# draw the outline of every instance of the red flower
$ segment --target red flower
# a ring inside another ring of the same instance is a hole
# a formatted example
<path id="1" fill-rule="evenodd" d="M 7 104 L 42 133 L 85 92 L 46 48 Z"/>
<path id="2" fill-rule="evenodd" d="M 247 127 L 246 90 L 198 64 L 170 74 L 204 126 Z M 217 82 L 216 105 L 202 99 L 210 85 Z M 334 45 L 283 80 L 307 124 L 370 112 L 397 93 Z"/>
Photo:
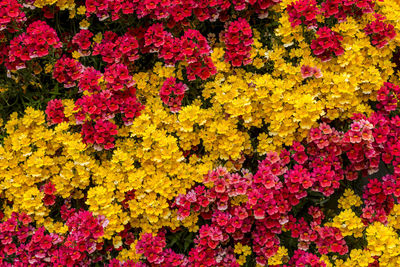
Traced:
<path id="1" fill-rule="evenodd" d="M 340 41 L 344 38 L 337 33 L 333 31 L 327 27 L 323 27 L 318 30 L 316 34 L 317 34 L 318 38 L 313 40 L 311 44 L 311 48 L 314 54 L 323 61 L 328 61 L 332 58 L 332 54 L 339 56 L 343 54 L 345 50 L 341 46 Z"/>
<path id="2" fill-rule="evenodd" d="M 45 184 L 44 189 L 44 193 L 49 195 L 53 195 L 56 191 L 54 184 L 51 182 L 49 182 Z"/>
<path id="3" fill-rule="evenodd" d="M 53 195 L 45 195 L 43 199 L 43 202 L 45 206 L 51 206 L 55 204 L 55 198 L 57 198 Z"/>

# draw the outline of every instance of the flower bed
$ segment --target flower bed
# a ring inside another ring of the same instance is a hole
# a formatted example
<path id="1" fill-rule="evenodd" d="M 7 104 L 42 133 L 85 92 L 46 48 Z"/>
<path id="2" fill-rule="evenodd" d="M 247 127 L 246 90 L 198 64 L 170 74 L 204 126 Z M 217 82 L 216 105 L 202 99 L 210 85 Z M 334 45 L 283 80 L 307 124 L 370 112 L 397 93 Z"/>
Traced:
<path id="1" fill-rule="evenodd" d="M 400 266 L 400 105 L 399 2 L 388 0 L 204 0 L 198 1 L 162 0 L 52 0 L 1 0 L 0 5 L 0 251 L 1 266 L 43 266 L 52 264 L 67 266 Z"/>

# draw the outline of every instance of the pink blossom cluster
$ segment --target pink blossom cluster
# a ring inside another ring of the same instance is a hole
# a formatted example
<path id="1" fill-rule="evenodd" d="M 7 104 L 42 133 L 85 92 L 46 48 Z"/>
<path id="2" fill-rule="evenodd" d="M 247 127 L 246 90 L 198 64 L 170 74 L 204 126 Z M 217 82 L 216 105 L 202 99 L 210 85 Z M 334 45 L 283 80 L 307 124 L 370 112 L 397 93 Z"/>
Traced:
<path id="1" fill-rule="evenodd" d="M 363 198 L 365 205 L 362 211 L 362 218 L 365 224 L 371 223 L 375 221 L 378 221 L 382 223 L 387 223 L 387 217 L 392 209 L 394 205 L 395 201 L 395 196 L 396 198 L 400 197 L 400 193 L 399 178 L 390 174 L 383 177 L 382 180 L 375 179 L 371 179 L 364 189 Z"/>
<path id="2" fill-rule="evenodd" d="M 318 251 L 321 255 L 325 255 L 329 253 L 337 253 L 341 255 L 348 253 L 348 247 L 340 230 L 337 227 L 321 226 L 324 215 L 321 209 L 313 206 L 308 209 L 308 214 L 312 216 L 312 220 L 309 225 L 302 216 L 298 221 L 296 218 L 291 215 L 289 221 L 285 226 L 285 230 L 290 230 L 291 237 L 298 240 L 298 249 L 305 251 L 309 250 L 311 244 L 315 244 Z"/>
<path id="3" fill-rule="evenodd" d="M 78 84 L 79 92 L 82 92 L 87 91 L 90 93 L 98 92 L 101 91 L 101 86 L 100 88 L 99 82 L 102 77 L 102 73 L 94 68 L 92 67 L 89 67 L 85 68 L 80 79 L 79 78 Z"/>
<path id="4" fill-rule="evenodd" d="M 301 250 L 299 249 L 295 251 L 293 256 L 290 260 L 288 264 L 289 265 L 283 265 L 284 267 L 295 266 L 300 266 L 321 267 L 325 267 L 326 265 L 318 256 L 312 253 Z"/>
<path id="5" fill-rule="evenodd" d="M 320 69 L 316 67 L 312 67 L 307 65 L 302 65 L 301 70 L 302 78 L 305 79 L 310 77 L 321 78 L 323 75 Z"/>
<path id="6" fill-rule="evenodd" d="M 250 56 L 251 46 L 254 41 L 252 37 L 252 31 L 250 26 L 246 19 L 242 18 L 239 18 L 235 21 L 230 22 L 228 27 L 224 35 L 224 40 L 226 47 L 225 60 L 232 63 L 232 66 L 237 67 L 244 65 L 250 64 L 252 60 L 251 60 Z"/>

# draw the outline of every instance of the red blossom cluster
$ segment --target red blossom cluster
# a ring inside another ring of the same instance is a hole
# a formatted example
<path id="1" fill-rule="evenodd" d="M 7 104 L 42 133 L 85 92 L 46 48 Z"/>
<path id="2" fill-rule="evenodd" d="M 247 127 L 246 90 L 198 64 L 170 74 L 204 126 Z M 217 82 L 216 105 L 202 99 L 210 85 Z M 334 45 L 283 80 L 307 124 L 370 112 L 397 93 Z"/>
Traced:
<path id="1" fill-rule="evenodd" d="M 108 89 L 114 92 L 120 91 L 124 89 L 125 88 L 129 89 L 133 86 L 135 82 L 134 82 L 132 77 L 129 73 L 128 68 L 123 64 L 113 64 L 108 66 L 105 70 L 104 75 L 104 79 L 106 83 Z"/>
<path id="2" fill-rule="evenodd" d="M 58 99 L 52 99 L 54 100 L 50 100 L 47 104 L 46 113 L 48 121 L 50 125 L 57 124 L 67 120 L 64 113 L 64 106 L 62 102 L 62 100 Z"/>
<path id="3" fill-rule="evenodd" d="M 136 245 L 136 252 L 142 254 L 151 265 L 168 266 L 181 266 L 179 265 L 187 266 L 187 259 L 181 254 L 176 253 L 170 249 L 166 249 L 165 233 L 159 232 L 155 237 L 151 233 L 147 233 L 143 235 Z"/>
<path id="4" fill-rule="evenodd" d="M 55 204 L 55 202 L 56 196 L 54 195 L 56 191 L 55 186 L 53 183 L 49 182 L 43 186 L 43 191 L 45 194 L 44 199 L 43 197 L 43 202 L 45 206 L 51 206 Z"/>
<path id="5" fill-rule="evenodd" d="M 321 226 L 324 215 L 321 209 L 311 206 L 307 212 L 312 216 L 312 220 L 309 225 L 302 217 L 298 220 L 294 217 L 290 215 L 289 222 L 285 225 L 285 229 L 289 230 L 292 238 L 298 239 L 298 249 L 305 251 L 309 250 L 310 245 L 314 243 L 318 251 L 321 255 L 325 255 L 329 253 L 337 253 L 341 255 L 345 255 L 348 251 L 348 247 L 339 229 L 335 227 Z"/>
<path id="6" fill-rule="evenodd" d="M 102 243 L 97 243 L 97 239 L 103 235 L 103 228 L 107 225 L 108 221 L 103 217 L 93 217 L 92 212 L 84 211 L 67 210 L 64 205 L 61 211 L 62 217 L 69 229 L 68 236 L 65 237 L 54 233 L 47 234 L 44 227 L 35 229 L 31 224 L 32 220 L 28 215 L 13 213 L 7 221 L 0 223 L 0 254 L 1 266 L 26 266 L 30 265 L 39 266 L 43 266 L 51 264 L 65 266 L 88 265 L 100 261 L 103 257 L 93 253 L 97 250 L 102 250 Z"/>
<path id="7" fill-rule="evenodd" d="M 125 125 L 131 124 L 134 118 L 140 115 L 141 110 L 145 107 L 136 99 L 136 89 L 132 87 L 123 91 L 103 90 L 90 95 L 86 95 L 82 97 L 75 102 L 75 108 L 78 112 L 74 115 L 78 124 L 83 124 L 81 132 L 83 140 L 86 144 L 93 144 L 97 150 L 101 150 L 102 148 L 109 149 L 114 148 L 114 137 L 117 133 L 117 125 L 109 120 L 114 118 L 116 114 L 121 114 Z M 118 88 L 118 86 L 112 88 Z"/>
<path id="8" fill-rule="evenodd" d="M 301 266 L 320 267 L 324 267 L 327 265 L 316 255 L 299 249 L 295 251 L 293 256 L 290 260 L 288 264 L 289 265 L 283 265 L 283 267 L 296 266 Z"/>
<path id="9" fill-rule="evenodd" d="M 182 100 L 184 97 L 185 93 L 188 89 L 187 85 L 181 82 L 177 82 L 175 77 L 171 77 L 167 79 L 166 79 L 161 88 L 159 94 L 163 103 L 170 107 L 171 112 L 178 112 L 181 108 L 181 104 Z"/>
<path id="10" fill-rule="evenodd" d="M 140 262 L 136 262 L 133 260 L 119 261 L 118 259 L 112 258 L 114 259 L 111 259 L 108 265 L 105 266 L 110 267 L 147 267 L 148 265 L 144 263 Z"/>
<path id="11" fill-rule="evenodd" d="M 134 118 L 140 115 L 141 110 L 145 107 L 137 100 L 135 92 L 137 91 L 132 87 L 123 91 L 102 90 L 91 95 L 86 95 L 78 99 L 75 103 L 75 108 L 78 112 L 74 115 L 78 124 L 82 124 L 85 120 L 91 120 L 95 121 L 100 120 L 109 120 L 114 118 L 117 113 L 121 113 L 123 116 L 122 118 L 125 124 L 130 124 Z"/>
<path id="12" fill-rule="evenodd" d="M 91 43 L 90 38 L 94 37 L 93 36 L 93 33 L 86 29 L 83 29 L 75 35 L 72 40 L 72 43 L 78 47 L 78 51 L 81 55 L 85 55 L 86 56 L 90 55 L 90 51 L 89 50 L 91 46 Z"/>
<path id="13" fill-rule="evenodd" d="M 93 144 L 95 149 L 99 151 L 103 149 L 103 148 L 107 150 L 113 148 L 115 139 L 114 136 L 116 136 L 118 132 L 117 130 L 117 126 L 113 123 L 109 121 L 100 119 L 95 122 L 90 121 L 86 121 L 82 126 L 81 133 L 83 138 L 83 142 L 87 144 Z"/>
<path id="14" fill-rule="evenodd" d="M 38 20 L 32 23 L 27 27 L 26 31 L 19 35 L 13 38 L 7 48 L 8 53 L 4 63 L 7 69 L 12 70 L 22 69 L 26 67 L 25 63 L 33 59 L 42 57 L 47 56 L 52 49 L 62 48 L 62 45 L 54 29 L 47 25 L 46 22 Z"/>
<path id="15" fill-rule="evenodd" d="M 334 17 L 340 22 L 345 21 L 348 16 L 355 16 L 359 17 L 367 13 L 372 13 L 374 10 L 375 2 L 372 0 L 323 0 L 319 7 L 317 1 L 313 0 L 299 0 L 288 5 L 287 10 L 292 27 L 294 27 L 298 25 L 302 25 L 311 28 L 316 27 L 317 23 L 316 16 L 322 14 L 326 18 Z"/>
<path id="16" fill-rule="evenodd" d="M 225 60 L 232 63 L 232 66 L 238 67 L 242 65 L 246 65 L 251 63 L 250 53 L 252 45 L 254 41 L 252 37 L 252 31 L 250 25 L 244 18 L 240 18 L 235 21 L 232 21 L 229 25 L 224 35 L 224 40 L 226 47 Z"/>
<path id="17" fill-rule="evenodd" d="M 348 16 L 361 16 L 364 14 L 373 12 L 375 4 L 375 1 L 371 0 L 325 0 L 321 5 L 321 13 L 327 18 L 333 16 L 340 21 L 345 21 Z"/>
<path id="18" fill-rule="evenodd" d="M 78 61 L 74 59 L 70 58 L 69 58 L 64 55 L 59 59 L 57 61 L 55 65 L 54 66 L 53 74 L 53 78 L 57 80 L 59 83 L 63 83 L 65 88 L 69 88 L 73 87 L 77 85 L 77 81 L 79 81 L 82 76 L 82 73 L 84 69 L 84 66 Z"/>
<path id="19" fill-rule="evenodd" d="M 187 63 L 186 72 L 188 80 L 195 80 L 196 76 L 204 80 L 205 80 L 211 76 L 216 74 L 216 69 L 210 57 L 211 49 L 207 42 L 207 40 L 199 31 L 191 29 L 186 30 L 181 38 L 173 37 L 171 33 L 165 31 L 163 25 L 159 23 L 156 23 L 149 27 L 146 32 L 144 37 L 145 41 L 144 46 L 150 52 L 158 52 L 159 57 L 163 59 L 167 64 L 174 65 L 178 62 L 182 61 Z"/>
<path id="20" fill-rule="evenodd" d="M 377 108 L 382 109 L 383 109 L 387 112 L 395 111 L 398 105 L 398 97 L 400 94 L 400 87 L 391 83 L 387 82 L 380 88 L 380 89 L 377 94 L 377 100 L 379 101 L 377 104 Z M 384 133 L 385 135 L 388 133 Z"/>
<path id="21" fill-rule="evenodd" d="M 100 88 L 99 82 L 102 77 L 102 73 L 92 67 L 87 67 L 89 68 L 85 68 L 80 79 L 79 78 L 78 84 L 79 92 L 87 91 L 91 93 L 97 92 L 101 91 L 101 86 Z"/>
<path id="22" fill-rule="evenodd" d="M 293 2 L 287 6 L 287 10 L 289 17 L 289 21 L 291 22 L 291 26 L 294 27 L 298 25 L 303 25 L 309 27 L 315 27 L 317 24 L 316 16 L 320 13 L 316 0 L 299 0 L 295 2 Z"/>
<path id="23" fill-rule="evenodd" d="M 367 24 L 367 25 L 364 29 L 366 35 L 370 36 L 372 45 L 373 45 L 379 48 L 383 48 L 391 40 L 396 37 L 396 33 L 393 25 L 384 22 L 385 18 L 385 17 L 379 14 L 375 14 L 375 16 L 376 20 Z"/>
<path id="24" fill-rule="evenodd" d="M 7 30 L 6 29 L 11 32 L 12 32 L 18 29 L 17 28 L 13 28 L 13 23 L 15 23 L 19 26 L 22 22 L 26 21 L 25 12 L 21 11 L 22 5 L 16 0 L 1 0 L 0 3 L 0 34 L 3 30 Z"/>
<path id="25" fill-rule="evenodd" d="M 104 62 L 111 64 L 116 63 L 122 63 L 128 66 L 131 62 L 132 63 L 139 58 L 139 44 L 136 38 L 129 32 L 122 36 L 119 36 L 115 33 L 110 31 L 106 31 L 102 40 L 101 43 L 94 45 L 92 55 L 101 55 Z"/>
<path id="26" fill-rule="evenodd" d="M 167 20 L 168 24 L 172 27 L 179 23 L 183 22 L 193 15 L 200 21 L 210 20 L 214 21 L 218 19 L 225 22 L 229 17 L 229 10 L 231 7 L 238 12 L 246 9 L 253 8 L 253 12 L 260 14 L 264 14 L 266 9 L 280 2 L 282 0 L 203 0 L 199 1 L 187 0 L 148 0 L 140 1 L 136 0 L 132 1 L 124 0 L 108 0 L 104 1 L 96 0 L 87 0 L 86 5 L 87 17 L 94 13 L 100 20 L 104 20 L 111 16 L 112 20 L 116 20 L 125 15 L 135 14 L 139 19 L 147 16 L 151 19 L 156 20 Z"/>
<path id="27" fill-rule="evenodd" d="M 132 124 L 134 118 L 139 116 L 144 107 L 136 98 L 136 89 L 133 87 L 134 83 L 133 79 L 125 65 L 114 63 L 105 68 L 104 75 L 92 67 L 85 68 L 76 60 L 63 57 L 56 63 L 53 76 L 57 81 L 65 83 L 64 87 L 70 87 L 75 86 L 77 81 L 80 93 L 86 91 L 89 93 L 75 101 L 75 116 L 77 124 L 82 125 L 81 132 L 84 144 L 92 144 L 96 150 L 106 149 L 110 149 L 114 147 L 115 136 L 118 132 L 116 122 L 110 120 L 114 119 L 116 114 L 121 114 L 122 122 L 126 125 Z M 64 109 L 61 100 L 53 100 L 48 103 L 46 112 L 50 124 L 56 124 L 65 121 Z M 104 89 L 99 85 L 102 78 L 105 82 Z"/>
<path id="28" fill-rule="evenodd" d="M 313 40 L 310 46 L 312 50 L 314 55 L 321 59 L 324 62 L 331 60 L 332 55 L 339 56 L 343 54 L 344 50 L 341 44 L 343 37 L 329 28 L 327 27 L 321 27 L 316 33 L 318 38 Z"/>
<path id="29" fill-rule="evenodd" d="M 391 175 L 387 175 L 382 178 L 382 181 L 377 179 L 371 179 L 364 189 L 363 196 L 365 206 L 363 209 L 362 218 L 365 224 L 371 223 L 375 221 L 378 221 L 385 224 L 387 223 L 387 217 L 394 206 L 395 200 L 394 195 L 396 198 L 400 197 L 399 177 Z"/>

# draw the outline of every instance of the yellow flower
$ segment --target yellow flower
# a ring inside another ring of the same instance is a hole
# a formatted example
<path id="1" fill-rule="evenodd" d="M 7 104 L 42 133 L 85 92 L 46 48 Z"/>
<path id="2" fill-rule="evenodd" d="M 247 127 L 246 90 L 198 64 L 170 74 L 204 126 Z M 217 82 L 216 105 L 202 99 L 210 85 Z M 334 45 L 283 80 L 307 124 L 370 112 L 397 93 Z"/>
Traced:
<path id="1" fill-rule="evenodd" d="M 349 189 L 346 189 L 343 195 L 339 198 L 338 203 L 338 207 L 342 209 L 349 209 L 353 207 L 359 207 L 362 203 L 361 198 L 357 195 L 355 195 L 353 190 Z"/>
<path id="2" fill-rule="evenodd" d="M 98 33 L 94 36 L 93 41 L 97 43 L 100 43 L 102 39 L 102 33 L 98 32 L 100 33 Z"/>
<path id="3" fill-rule="evenodd" d="M 90 25 L 90 23 L 85 19 L 84 19 L 78 24 L 80 25 L 80 29 L 88 29 Z"/>
<path id="4" fill-rule="evenodd" d="M 45 73 L 49 73 L 52 72 L 53 66 L 52 64 L 46 64 L 45 67 Z"/>
<path id="5" fill-rule="evenodd" d="M 281 246 L 280 246 L 278 250 L 275 255 L 274 255 L 268 259 L 268 265 L 281 265 L 287 262 L 288 256 L 288 251 L 285 247 Z"/>
<path id="6" fill-rule="evenodd" d="M 363 231 L 365 227 L 361 219 L 362 218 L 357 217 L 355 213 L 350 209 L 343 210 L 340 214 L 333 218 L 333 221 L 327 225 L 332 226 L 338 228 L 341 232 L 343 236 L 348 236 L 352 235 L 355 237 L 362 237 L 363 233 Z"/>
<path id="7" fill-rule="evenodd" d="M 69 11 L 69 19 L 71 19 L 75 18 L 76 14 L 76 9 L 72 9 L 70 10 Z"/>
<path id="8" fill-rule="evenodd" d="M 76 51 L 73 51 L 72 53 L 72 57 L 75 59 L 79 59 L 81 56 L 80 52 Z"/>
<path id="9" fill-rule="evenodd" d="M 86 11 L 86 7 L 84 6 L 79 6 L 77 9 L 77 14 L 80 15 L 85 15 Z"/>

